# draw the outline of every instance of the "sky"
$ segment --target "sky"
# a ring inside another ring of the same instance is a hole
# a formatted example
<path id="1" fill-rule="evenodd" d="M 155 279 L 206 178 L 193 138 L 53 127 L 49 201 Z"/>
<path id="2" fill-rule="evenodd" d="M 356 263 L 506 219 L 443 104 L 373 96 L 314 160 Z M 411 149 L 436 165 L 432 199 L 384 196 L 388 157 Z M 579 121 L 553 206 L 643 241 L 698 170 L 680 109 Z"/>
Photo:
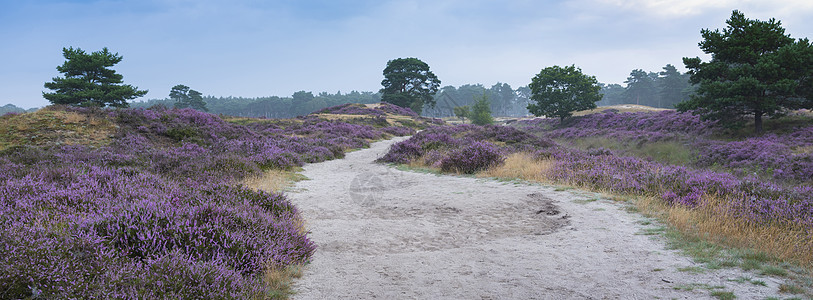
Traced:
<path id="1" fill-rule="evenodd" d="M 450 85 L 507 83 L 515 88 L 529 84 L 532 77 L 545 67 L 574 65 L 603 83 L 622 83 L 632 70 L 659 71 L 668 63 L 684 72 L 682 57 L 710 58 L 698 48 L 701 28 L 722 29 L 734 9 L 740 10 L 749 19 L 778 19 L 792 38 L 813 37 L 813 0 L 574 0 L 570 1 L 524 0 L 418 0 L 398 1 L 376 0 L 236 0 L 224 1 L 204 0 L 24 1 L 0 0 L 0 106 L 10 103 L 25 108 L 41 107 L 49 104 L 42 96 L 44 83 L 61 74 L 55 68 L 64 62 L 62 47 L 77 47 L 91 53 L 104 47 L 123 56 L 123 60 L 112 68 L 124 76 L 124 82 L 150 91 L 141 100 L 166 98 L 174 85 L 184 84 L 207 95 L 244 97 L 289 96 L 298 91 L 325 92 L 376 91 L 381 88 L 382 72 L 388 61 L 397 58 L 416 57 L 427 63 L 445 86 Z"/>

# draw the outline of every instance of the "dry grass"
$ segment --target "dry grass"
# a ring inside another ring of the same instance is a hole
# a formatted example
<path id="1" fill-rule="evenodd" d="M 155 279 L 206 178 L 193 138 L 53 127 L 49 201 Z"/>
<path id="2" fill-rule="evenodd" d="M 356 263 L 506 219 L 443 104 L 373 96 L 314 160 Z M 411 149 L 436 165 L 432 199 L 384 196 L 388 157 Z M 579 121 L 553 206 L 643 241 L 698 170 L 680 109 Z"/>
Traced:
<path id="1" fill-rule="evenodd" d="M 793 153 L 798 155 L 799 154 L 804 154 L 813 153 L 813 146 L 805 146 L 801 147 L 797 147 L 796 149 L 794 149 Z"/>
<path id="2" fill-rule="evenodd" d="M 256 190 L 260 190 L 268 192 L 281 192 L 285 189 L 292 186 L 297 181 L 306 179 L 303 175 L 291 171 L 277 170 L 267 170 L 262 175 L 255 177 L 245 178 L 241 183 L 245 186 Z"/>
<path id="3" fill-rule="evenodd" d="M 599 113 L 610 109 L 614 109 L 620 112 L 644 112 L 659 111 L 668 110 L 670 109 L 657 108 L 643 105 L 629 104 L 620 104 L 622 105 L 605 106 L 599 107 L 595 109 L 573 112 L 573 116 L 581 116 L 590 114 Z"/>
<path id="4" fill-rule="evenodd" d="M 292 284 L 295 279 L 303 277 L 304 265 L 291 265 L 286 267 L 275 267 L 273 266 L 266 268 L 263 274 L 263 281 L 268 289 L 269 293 L 258 299 L 288 299 L 293 293 Z"/>
<path id="5" fill-rule="evenodd" d="M 69 112 L 53 107 L 49 107 L 34 112 L 8 116 L 0 118 L 0 150 L 19 145 L 55 146 L 62 145 L 74 145 L 103 146 L 109 144 L 117 129 L 114 123 L 99 116 L 90 116 L 73 112 Z"/>
<path id="6" fill-rule="evenodd" d="M 478 173 L 478 177 L 492 177 L 510 179 L 520 179 L 529 181 L 544 182 L 549 182 L 545 175 L 549 169 L 553 166 L 553 162 L 549 160 L 539 160 L 534 158 L 532 154 L 526 153 L 514 153 L 505 158 L 505 164 Z"/>
<path id="7" fill-rule="evenodd" d="M 792 224 L 753 224 L 744 219 L 726 215 L 725 210 L 725 200 L 719 199 L 707 199 L 710 203 L 702 209 L 690 209 L 672 207 L 667 209 L 666 219 L 669 224 L 682 232 L 698 236 L 715 243 L 737 248 L 746 248 L 765 253 L 782 261 L 787 261 L 807 267 L 813 267 L 813 242 L 802 227 Z"/>

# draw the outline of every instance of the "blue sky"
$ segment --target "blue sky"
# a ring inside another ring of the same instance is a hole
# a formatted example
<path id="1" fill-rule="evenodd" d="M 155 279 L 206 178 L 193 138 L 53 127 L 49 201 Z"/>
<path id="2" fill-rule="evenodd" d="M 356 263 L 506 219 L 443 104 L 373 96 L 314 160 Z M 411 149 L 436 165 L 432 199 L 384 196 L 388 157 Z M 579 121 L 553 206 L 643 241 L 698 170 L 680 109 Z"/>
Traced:
<path id="1" fill-rule="evenodd" d="M 381 73 L 388 60 L 401 57 L 416 57 L 426 62 L 445 85 L 508 83 L 514 87 L 527 85 L 536 73 L 548 66 L 574 64 L 603 83 L 622 83 L 633 68 L 656 72 L 669 63 L 682 69 L 682 57 L 705 56 L 697 46 L 702 28 L 723 28 L 733 9 L 740 9 L 748 18 L 781 20 L 791 37 L 813 37 L 813 0 L 768 1 L 692 0 L 594 0 L 548 1 L 511 0 L 495 1 L 476 0 L 348 1 L 310 0 L 253 1 L 249 0 L 215 1 L 210 0 L 26 1 L 0 0 L 0 105 L 10 103 L 27 108 L 48 105 L 42 97 L 43 83 L 59 75 L 55 68 L 63 62 L 61 47 L 78 47 L 90 52 L 106 47 L 125 58 L 114 68 L 123 75 L 125 82 L 150 91 L 143 99 L 165 98 L 174 84 L 185 84 L 207 95 L 256 97 L 263 96 L 288 96 L 299 90 L 318 92 L 374 91 L 380 89 Z"/>

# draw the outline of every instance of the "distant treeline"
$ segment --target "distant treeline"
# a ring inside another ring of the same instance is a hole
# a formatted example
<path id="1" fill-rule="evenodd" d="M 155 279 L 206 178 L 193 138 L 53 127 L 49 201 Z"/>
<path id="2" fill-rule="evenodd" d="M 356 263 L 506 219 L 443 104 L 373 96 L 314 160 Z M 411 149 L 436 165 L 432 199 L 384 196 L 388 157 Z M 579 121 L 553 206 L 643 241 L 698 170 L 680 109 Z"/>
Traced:
<path id="1" fill-rule="evenodd" d="M 381 94 L 377 92 L 364 92 L 354 91 L 344 94 L 340 92 L 333 94 L 322 92 L 316 95 L 311 92 L 299 91 L 288 97 L 271 96 L 254 98 L 203 96 L 210 113 L 246 117 L 289 118 L 308 114 L 323 108 L 348 103 L 376 103 L 381 101 Z M 602 84 L 601 93 L 605 96 L 596 105 L 603 106 L 622 104 L 637 104 L 663 108 L 673 108 L 675 104 L 687 99 L 695 89 L 688 81 L 689 75 L 680 73 L 673 65 L 666 65 L 661 72 L 648 72 L 638 69 L 632 71 L 624 84 Z M 454 116 L 453 108 L 457 106 L 472 106 L 476 98 L 485 95 L 491 103 L 491 109 L 494 116 L 526 116 L 530 114 L 526 108 L 530 101 L 531 91 L 526 85 L 515 89 L 505 83 L 497 83 L 488 88 L 480 84 L 468 84 L 457 87 L 451 86 L 442 87 L 435 96 L 436 105 L 432 107 L 424 107 L 422 115 L 430 117 L 449 117 Z M 171 107 L 175 106 L 175 101 L 168 98 L 131 102 L 129 106 L 145 108 L 157 105 Z M 0 108 L 0 115 L 11 112 L 20 113 L 37 109 L 25 110 L 9 103 Z"/>
<path id="2" fill-rule="evenodd" d="M 28 110 L 18 107 L 12 104 L 7 104 L 3 106 L 0 106 L 0 116 L 10 113 L 22 113 L 26 112 L 35 111 L 38 109 L 36 108 L 28 109 Z"/>
<path id="3" fill-rule="evenodd" d="M 221 97 L 207 96 L 203 98 L 210 113 L 246 117 L 285 118 L 290 118 L 307 114 L 323 108 L 348 103 L 362 103 L 366 104 L 380 102 L 381 97 L 380 93 L 354 91 L 344 94 L 340 92 L 333 94 L 323 92 L 315 95 L 311 92 L 300 91 L 295 93 L 290 97 L 281 97 L 275 96 L 254 98 L 234 97 Z M 170 108 L 174 106 L 174 100 L 168 99 L 154 99 L 143 102 L 134 102 L 129 105 L 133 107 L 150 107 L 156 105 L 162 105 Z"/>
<path id="4" fill-rule="evenodd" d="M 508 84 L 504 83 L 498 83 L 489 88 L 485 88 L 482 84 L 469 84 L 458 87 L 448 86 L 441 88 L 435 96 L 436 105 L 433 107 L 424 107 L 422 115 L 432 117 L 450 117 L 455 116 L 453 108 L 459 106 L 473 106 L 476 99 L 485 96 L 491 104 L 492 115 L 497 116 L 525 116 L 530 114 L 526 108 L 530 100 L 531 90 L 526 86 L 520 87 L 515 90 Z"/>
<path id="5" fill-rule="evenodd" d="M 673 65 L 666 65 L 661 72 L 648 72 L 638 69 L 631 71 L 630 75 L 625 82 L 626 86 L 618 84 L 602 84 L 601 92 L 604 96 L 596 105 L 605 106 L 623 104 L 637 104 L 663 108 L 673 108 L 676 103 L 686 100 L 693 93 L 694 88 L 689 82 L 689 75 L 680 73 Z M 526 108 L 530 101 L 531 91 L 526 85 L 513 90 L 510 85 L 503 83 L 498 83 L 487 89 L 480 84 L 472 85 L 464 85 L 458 88 L 450 86 L 443 87 L 435 96 L 436 107 L 424 107 L 424 115 L 434 117 L 447 117 L 454 116 L 453 107 L 466 105 L 471 106 L 474 102 L 475 97 L 481 97 L 485 94 L 491 103 L 491 109 L 494 116 L 525 116 L 530 114 Z"/>
<path id="6" fill-rule="evenodd" d="M 630 75 L 625 82 L 626 86 L 622 86 L 619 84 L 602 85 L 601 93 L 604 95 L 602 100 L 596 105 L 603 106 L 622 104 L 637 104 L 663 108 L 674 108 L 674 105 L 682 101 L 686 100 L 694 93 L 695 87 L 689 83 L 689 74 L 681 73 L 672 65 L 668 64 L 659 72 L 648 72 L 638 69 L 631 71 Z"/>

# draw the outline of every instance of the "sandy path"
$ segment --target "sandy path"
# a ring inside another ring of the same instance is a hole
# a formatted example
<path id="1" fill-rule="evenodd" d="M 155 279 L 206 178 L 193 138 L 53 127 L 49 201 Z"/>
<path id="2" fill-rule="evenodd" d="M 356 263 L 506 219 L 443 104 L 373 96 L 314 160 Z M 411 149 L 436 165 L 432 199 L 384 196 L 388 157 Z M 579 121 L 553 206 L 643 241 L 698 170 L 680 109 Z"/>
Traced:
<path id="1" fill-rule="evenodd" d="M 310 236 L 319 246 L 303 277 L 296 283 L 294 299 L 376 298 L 393 299 L 696 299 L 711 298 L 710 290 L 731 291 L 741 299 L 763 299 L 776 294 L 779 280 L 733 270 L 706 271 L 700 274 L 677 270 L 686 267 L 699 267 L 688 258 L 666 249 L 660 237 L 641 234 L 646 229 L 657 225 L 641 225 L 642 216 L 625 212 L 620 204 L 605 200 L 591 201 L 598 197 L 591 193 L 575 191 L 555 191 L 552 187 L 507 183 L 490 180 L 399 171 L 372 161 L 385 153 L 389 145 L 400 139 L 374 143 L 371 148 L 349 153 L 345 159 L 306 165 L 303 172 L 310 180 L 299 182 L 289 195 L 302 212 L 312 232 Z M 742 276 L 765 281 L 768 287 L 730 281 Z"/>

